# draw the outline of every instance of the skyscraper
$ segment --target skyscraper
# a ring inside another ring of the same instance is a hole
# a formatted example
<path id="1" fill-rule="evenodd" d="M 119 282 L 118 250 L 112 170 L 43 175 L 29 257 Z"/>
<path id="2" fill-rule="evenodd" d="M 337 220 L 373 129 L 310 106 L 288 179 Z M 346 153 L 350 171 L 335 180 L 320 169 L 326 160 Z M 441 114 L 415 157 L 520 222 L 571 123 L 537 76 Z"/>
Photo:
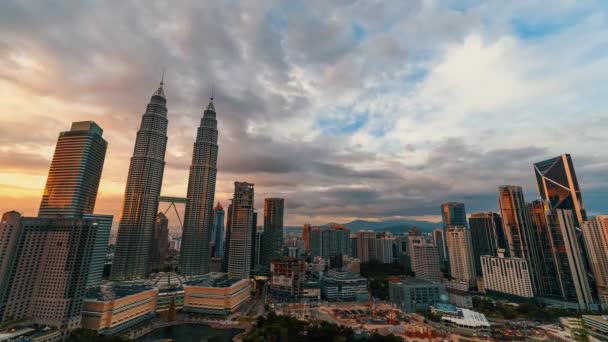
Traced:
<path id="1" fill-rule="evenodd" d="M 445 233 L 443 229 L 439 228 L 433 231 L 433 239 L 435 244 L 438 249 L 439 256 L 440 260 L 441 263 L 445 263 L 447 260 L 447 251 L 445 243 Z"/>
<path id="2" fill-rule="evenodd" d="M 376 246 L 375 251 L 376 249 L 376 254 L 375 259 L 383 263 L 388 264 L 393 263 L 393 238 L 391 232 L 376 232 L 375 242 Z"/>
<path id="3" fill-rule="evenodd" d="M 151 252 L 150 265 L 150 272 L 158 272 L 163 271 L 168 254 L 169 239 L 168 219 L 163 212 L 158 212 L 155 223 L 153 241 Z"/>
<path id="4" fill-rule="evenodd" d="M 231 234 L 232 220 L 233 206 L 231 202 L 228 207 L 226 221 L 225 233 L 224 242 L 224 256 L 222 262 L 222 271 L 226 273 L 228 269 L 228 265 L 230 249 Z"/>
<path id="5" fill-rule="evenodd" d="M 251 229 L 253 217 L 254 195 L 254 185 L 246 182 L 235 182 L 235 188 L 232 203 L 232 217 L 230 227 L 230 236 L 228 268 L 228 276 L 232 279 L 246 279 L 250 276 L 251 249 L 252 245 L 251 240 Z"/>
<path id="6" fill-rule="evenodd" d="M 102 138 L 103 130 L 93 121 L 73 122 L 70 131 L 61 132 L 58 139 L 43 195 L 39 212 L 39 217 L 52 217 L 58 215 L 69 217 L 81 216 L 85 214 L 92 214 L 94 208 L 108 143 Z"/>
<path id="7" fill-rule="evenodd" d="M 225 213 L 222 205 L 218 202 L 216 207 L 214 208 L 213 243 L 214 241 L 213 257 L 220 258 L 224 258 L 224 225 Z"/>
<path id="8" fill-rule="evenodd" d="M 542 268 L 540 254 L 540 245 L 531 223 L 527 205 L 524 199 L 522 187 L 518 186 L 507 185 L 499 187 L 499 206 L 503 223 L 503 228 L 507 244 L 510 257 L 526 259 L 529 263 L 530 274 L 535 294 L 543 294 L 544 290 L 542 286 Z"/>
<path id="9" fill-rule="evenodd" d="M 282 244 L 283 244 L 283 230 L 284 208 L 284 199 L 280 198 L 266 198 L 264 204 L 264 233 L 262 237 L 261 260 L 261 264 L 266 267 L 270 267 L 270 263 L 274 257 L 279 256 Z"/>
<path id="10" fill-rule="evenodd" d="M 408 232 L 407 248 L 409 259 L 409 266 L 412 271 L 415 272 L 414 268 L 416 255 L 413 252 L 415 246 L 425 243 L 425 239 L 424 238 L 421 231 L 416 227 L 412 227 Z"/>
<path id="11" fill-rule="evenodd" d="M 480 213 L 473 213 L 469 220 L 469 224 L 473 246 L 474 257 L 476 273 L 478 277 L 482 276 L 481 256 L 485 255 L 492 256 L 498 256 L 498 250 L 506 247 L 501 218 L 497 213 L 489 212 L 484 212 Z"/>
<path id="12" fill-rule="evenodd" d="M 202 117 L 194 145 L 188 185 L 187 198 L 188 200 L 185 209 L 184 222 L 182 238 L 182 246 L 180 254 L 180 273 L 187 276 L 205 274 L 209 272 L 210 250 L 211 233 L 213 224 L 213 207 L 217 173 L 218 135 L 216 113 L 212 97 Z"/>
<path id="13" fill-rule="evenodd" d="M 464 203 L 458 202 L 446 202 L 441 205 L 442 218 L 443 222 L 444 228 L 445 229 L 450 226 L 467 226 L 466 212 Z"/>
<path id="14" fill-rule="evenodd" d="M 553 240 L 555 235 L 550 231 L 547 220 L 544 203 L 540 200 L 535 200 L 528 204 L 528 211 L 530 216 L 532 227 L 539 245 L 539 254 L 541 265 L 540 269 L 543 293 L 543 296 L 551 298 L 563 299 L 562 292 L 560 285 L 561 281 L 556 264 L 556 241 Z"/>
<path id="15" fill-rule="evenodd" d="M 594 276 L 599 298 L 603 308 L 608 307 L 608 215 L 599 215 L 584 222 L 583 229 L 582 229 L 586 244 L 592 271 Z"/>
<path id="16" fill-rule="evenodd" d="M 463 282 L 465 282 L 472 286 L 476 283 L 476 279 L 470 230 L 463 226 L 448 226 L 446 234 L 446 240 L 448 249 L 451 275 L 454 279 Z"/>
<path id="17" fill-rule="evenodd" d="M 256 209 L 254 209 L 253 212 L 250 232 L 251 236 L 251 258 L 250 267 L 252 271 L 259 262 L 260 258 L 259 251 L 261 247 L 258 243 L 257 238 L 257 230 L 258 214 Z"/>
<path id="18" fill-rule="evenodd" d="M 305 224 L 303 225 L 302 234 L 302 239 L 304 242 L 304 248 L 307 253 L 311 252 L 310 251 L 310 233 L 312 226 L 309 224 Z"/>
<path id="19" fill-rule="evenodd" d="M 571 157 L 568 153 L 558 157 L 533 164 L 537 181 L 538 191 L 550 211 L 558 209 L 572 210 L 574 214 L 576 226 L 580 228 L 582 224 L 586 219 L 586 212 L 578 182 Z"/>
<path id="20" fill-rule="evenodd" d="M 144 278 L 148 271 L 151 246 L 155 221 L 158 210 L 158 198 L 160 194 L 164 170 L 167 138 L 167 114 L 166 99 L 161 81 L 160 86 L 153 94 L 145 112 L 142 117 L 140 128 L 137 134 L 133 154 L 130 163 L 125 192 L 111 274 L 112 280 L 130 280 Z"/>
<path id="21" fill-rule="evenodd" d="M 556 209 L 547 215 L 547 221 L 551 235 L 553 246 L 552 250 L 554 254 L 556 272 L 559 276 L 558 279 L 561 292 L 561 299 L 568 301 L 574 301 L 578 303 L 579 309 L 590 309 L 593 302 L 592 295 L 584 259 L 584 251 L 579 243 L 575 226 L 575 216 L 571 210 Z"/>

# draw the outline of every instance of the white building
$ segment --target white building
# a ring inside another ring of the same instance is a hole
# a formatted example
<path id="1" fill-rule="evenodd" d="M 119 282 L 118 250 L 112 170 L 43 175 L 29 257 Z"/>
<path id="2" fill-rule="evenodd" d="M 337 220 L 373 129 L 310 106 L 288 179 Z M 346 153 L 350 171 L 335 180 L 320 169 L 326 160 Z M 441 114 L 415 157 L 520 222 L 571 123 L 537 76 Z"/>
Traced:
<path id="1" fill-rule="evenodd" d="M 474 261 L 470 231 L 465 226 L 448 226 L 446 234 L 446 239 L 448 251 L 451 276 L 457 280 L 467 282 L 470 286 L 474 286 L 476 282 L 476 276 L 474 266 Z"/>
<path id="2" fill-rule="evenodd" d="M 534 296 L 528 265 L 525 259 L 521 258 L 506 258 L 499 251 L 499 257 L 487 256 L 481 256 L 481 260 L 484 286 L 486 291 L 492 291 L 525 298 L 530 298 Z"/>

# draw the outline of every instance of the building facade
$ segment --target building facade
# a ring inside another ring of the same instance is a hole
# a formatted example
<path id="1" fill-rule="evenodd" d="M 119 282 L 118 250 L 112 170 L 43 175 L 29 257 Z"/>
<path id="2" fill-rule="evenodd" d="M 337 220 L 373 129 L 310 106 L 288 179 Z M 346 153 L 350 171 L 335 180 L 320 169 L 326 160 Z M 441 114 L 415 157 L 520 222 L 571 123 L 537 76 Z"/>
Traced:
<path id="1" fill-rule="evenodd" d="M 471 232 L 471 236 L 472 240 L 476 274 L 479 278 L 482 275 L 481 256 L 485 255 L 494 256 L 498 256 L 498 250 L 501 249 L 506 250 L 506 243 L 502 224 L 502 220 L 499 214 L 491 212 L 484 212 L 480 213 L 472 213 L 469 221 L 469 225 Z"/>
<path id="2" fill-rule="evenodd" d="M 93 121 L 73 122 L 70 131 L 61 132 L 58 139 L 41 202 L 38 217 L 53 217 L 59 215 L 70 217 L 80 217 L 85 214 L 93 214 L 98 189 L 104 163 L 107 146 L 107 142 L 102 138 L 103 130 Z"/>
<path id="3" fill-rule="evenodd" d="M 186 282 L 184 288 L 184 296 L 183 311 L 190 313 L 208 314 L 226 316 L 236 311 L 251 299 L 251 285 L 249 279 L 229 279 L 225 273 L 209 273 L 197 279 Z"/>
<path id="4" fill-rule="evenodd" d="M 313 258 L 319 256 L 326 260 L 328 260 L 330 256 L 343 255 L 349 255 L 350 247 L 350 231 L 347 227 L 340 225 L 332 225 L 328 227 L 313 227 L 311 230 L 311 255 Z"/>
<path id="5" fill-rule="evenodd" d="M 301 284 L 305 279 L 306 265 L 304 261 L 295 258 L 287 257 L 277 258 L 271 261 L 270 269 L 271 277 L 270 289 L 275 300 L 283 302 L 298 302 L 302 293 Z"/>
<path id="6" fill-rule="evenodd" d="M 440 267 L 440 259 L 438 249 L 435 245 L 429 244 L 418 244 L 413 247 L 412 255 L 413 253 L 415 262 L 412 266 L 412 270 L 415 274 L 415 277 L 419 279 L 435 282 L 441 282 L 443 276 Z"/>
<path id="7" fill-rule="evenodd" d="M 246 182 L 235 182 L 235 188 L 232 203 L 232 216 L 230 224 L 230 237 L 228 267 L 228 277 L 232 279 L 245 279 L 249 278 L 251 267 L 250 263 L 251 261 L 252 244 L 251 239 L 251 229 L 253 217 L 254 195 L 254 185 Z"/>
<path id="8" fill-rule="evenodd" d="M 155 221 L 158 210 L 158 198 L 160 194 L 164 170 L 167 138 L 167 114 L 166 99 L 163 88 L 163 82 L 153 94 L 145 112 L 142 117 L 141 124 L 135 142 L 134 151 L 130 163 L 119 226 L 115 252 L 111 272 L 111 280 L 126 280 L 141 279 L 145 277 L 148 271 L 150 253 Z"/>
<path id="9" fill-rule="evenodd" d="M 534 164 L 534 170 L 537 181 L 538 191 L 546 206 L 548 211 L 553 211 L 557 209 L 571 210 L 574 214 L 575 222 L 575 227 L 581 228 L 582 224 L 587 218 L 584 204 L 572 160 L 570 154 L 565 154 L 558 157 L 543 161 Z"/>
<path id="10" fill-rule="evenodd" d="M 122 286 L 118 285 L 116 286 L 108 286 L 93 288 L 87 292 L 83 303 L 82 320 L 82 327 L 86 329 L 91 329 L 96 331 L 102 335 L 113 335 L 140 323 L 150 320 L 155 317 L 156 303 L 158 293 L 158 289 L 143 285 Z"/>
<path id="11" fill-rule="evenodd" d="M 213 207 L 216 183 L 218 146 L 218 134 L 215 108 L 212 97 L 201 119 L 193 149 L 192 161 L 188 183 L 187 200 L 185 209 L 182 239 L 182 247 L 180 253 L 180 272 L 187 276 L 208 274 L 211 254 L 210 247 L 211 235 L 213 227 Z"/>
<path id="12" fill-rule="evenodd" d="M 266 267 L 270 267 L 271 260 L 279 256 L 282 249 L 283 239 L 283 229 L 284 207 L 284 199 L 280 198 L 266 198 L 264 202 L 264 232 L 262 240 L 261 257 L 261 264 Z"/>
<path id="13" fill-rule="evenodd" d="M 499 256 L 481 255 L 481 261 L 484 287 L 487 292 L 496 292 L 500 294 L 504 294 L 521 298 L 532 298 L 534 295 L 527 262 L 524 258 L 505 258 L 501 252 Z"/>
<path id="14" fill-rule="evenodd" d="M 442 295 L 445 300 L 448 296 L 444 285 L 438 282 L 434 282 L 410 277 L 403 277 L 389 281 L 389 301 L 399 307 L 399 309 L 405 312 L 413 313 L 420 309 L 427 309 L 431 306 L 442 301 Z"/>
<path id="15" fill-rule="evenodd" d="M 159 211 L 155 222 L 153 242 L 150 260 L 150 272 L 158 272 L 164 270 L 165 262 L 168 256 L 169 238 L 169 230 L 168 225 L 169 221 L 165 214 Z"/>
<path id="16" fill-rule="evenodd" d="M 451 226 L 447 228 L 446 239 L 449 256 L 450 269 L 452 277 L 458 281 L 466 282 L 470 287 L 476 285 L 476 278 L 474 266 L 474 261 L 470 231 L 470 230 L 463 226 Z"/>
<path id="17" fill-rule="evenodd" d="M 83 300 L 89 278 L 100 221 L 93 219 L 58 217 L 52 218 L 40 218 L 18 217 L 11 215 L 12 228 L 17 230 L 15 243 L 11 245 L 8 263 L 3 263 L 6 272 L 2 275 L 2 293 L 0 294 L 1 322 L 26 319 L 35 324 L 52 326 L 61 331 L 65 337 L 69 331 L 80 327 Z"/>
<path id="18" fill-rule="evenodd" d="M 224 242 L 225 228 L 224 224 L 225 216 L 225 212 L 222 205 L 218 202 L 214 209 L 213 240 L 213 247 L 212 256 L 220 259 L 224 257 Z"/>
<path id="19" fill-rule="evenodd" d="M 321 295 L 323 299 L 333 302 L 366 301 L 369 299 L 367 279 L 357 274 L 333 270 L 328 270 L 325 275 L 321 279 L 320 285 L 321 287 Z"/>
<path id="20" fill-rule="evenodd" d="M 586 246 L 597 289 L 599 299 L 603 308 L 608 308 L 608 215 L 599 215 L 586 221 L 585 220 L 582 230 Z"/>
<path id="21" fill-rule="evenodd" d="M 450 226 L 467 226 L 466 212 L 464 203 L 458 202 L 446 202 L 441 205 L 441 209 L 443 225 L 445 230 Z"/>
<path id="22" fill-rule="evenodd" d="M 310 235 L 312 226 L 309 224 L 304 224 L 302 230 L 302 239 L 304 242 L 304 249 L 306 253 L 310 253 Z"/>

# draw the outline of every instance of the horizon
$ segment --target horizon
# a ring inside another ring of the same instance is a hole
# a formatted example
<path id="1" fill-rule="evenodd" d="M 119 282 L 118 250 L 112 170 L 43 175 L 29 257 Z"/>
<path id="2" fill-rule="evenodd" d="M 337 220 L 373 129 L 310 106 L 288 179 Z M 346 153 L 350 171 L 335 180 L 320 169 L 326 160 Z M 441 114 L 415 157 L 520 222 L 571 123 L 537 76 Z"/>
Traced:
<path id="1" fill-rule="evenodd" d="M 129 163 L 142 114 L 163 73 L 169 125 L 162 195 L 185 197 L 195 132 L 209 98 L 213 94 L 219 129 L 218 179 L 215 202 L 228 203 L 236 180 L 255 183 L 255 205 L 262 217 L 264 197 L 285 197 L 285 226 L 400 218 L 439 222 L 441 202 L 465 202 L 466 212 L 497 211 L 498 187 L 504 184 L 522 185 L 527 203 L 539 197 L 531 164 L 570 153 L 589 217 L 608 212 L 608 142 L 605 138 L 608 85 L 601 75 L 608 65 L 608 10 L 601 2 L 534 4 L 522 1 L 499 4 L 465 1 L 422 1 L 372 4 L 284 3 L 275 6 L 257 2 L 242 4 L 195 3 L 182 7 L 159 4 L 92 4 L 88 6 L 61 4 L 30 6 L 18 2 L 8 3 L 0 14 L 0 96 L 4 106 L 0 131 L 0 207 L 4 212 L 15 210 L 29 217 L 37 214 L 58 135 L 77 121 L 96 121 L 109 144 L 94 212 L 119 218 Z M 176 222 L 173 212 L 169 212 L 170 224 Z"/>

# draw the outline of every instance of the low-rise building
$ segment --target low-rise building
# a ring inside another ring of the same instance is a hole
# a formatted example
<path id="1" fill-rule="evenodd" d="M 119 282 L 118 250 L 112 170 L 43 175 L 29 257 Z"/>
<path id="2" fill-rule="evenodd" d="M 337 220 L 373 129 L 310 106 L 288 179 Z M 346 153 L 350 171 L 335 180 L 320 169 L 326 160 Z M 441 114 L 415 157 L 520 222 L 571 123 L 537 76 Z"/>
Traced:
<path id="1" fill-rule="evenodd" d="M 582 318 L 588 331 L 590 335 L 602 341 L 608 341 L 608 315 L 599 316 L 595 315 L 583 315 Z"/>
<path id="2" fill-rule="evenodd" d="M 441 301 L 442 297 L 447 300 L 447 293 L 444 285 L 438 282 L 434 282 L 410 277 L 404 277 L 395 279 L 389 281 L 389 298 L 390 302 L 398 306 L 402 311 L 409 312 L 414 312 L 419 309 L 425 309 L 432 305 Z"/>
<path id="3" fill-rule="evenodd" d="M 329 301 L 339 301 L 343 302 L 350 301 L 365 301 L 369 299 L 367 279 L 358 274 L 333 270 L 328 270 L 321 279 L 321 297 Z"/>
<path id="4" fill-rule="evenodd" d="M 158 293 L 158 289 L 144 285 L 127 285 L 123 286 L 108 284 L 103 284 L 99 287 L 91 289 L 86 293 L 83 305 L 82 318 L 82 327 L 88 329 L 92 329 L 103 335 L 112 335 L 145 321 L 149 320 L 155 316 L 156 306 Z"/>
<path id="5" fill-rule="evenodd" d="M 210 273 L 184 283 L 184 292 L 183 311 L 186 312 L 207 314 L 220 315 L 227 315 L 238 310 L 240 307 L 251 299 L 251 285 L 249 279 L 229 279 L 225 273 Z"/>
<path id="6" fill-rule="evenodd" d="M 444 324 L 455 327 L 473 330 L 479 332 L 486 333 L 490 331 L 490 324 L 484 314 L 476 312 L 472 310 L 457 307 L 450 304 L 439 303 L 431 307 L 431 311 L 435 314 L 441 315 L 441 320 Z"/>

